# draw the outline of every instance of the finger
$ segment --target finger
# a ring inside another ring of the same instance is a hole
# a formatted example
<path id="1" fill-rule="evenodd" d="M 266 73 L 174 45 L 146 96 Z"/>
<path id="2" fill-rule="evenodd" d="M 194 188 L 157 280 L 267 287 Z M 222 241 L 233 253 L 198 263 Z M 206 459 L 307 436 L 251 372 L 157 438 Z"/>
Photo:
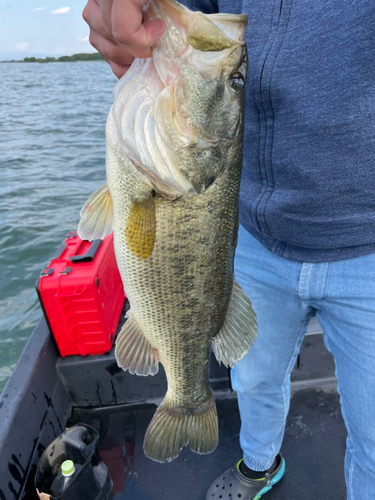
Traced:
<path id="1" fill-rule="evenodd" d="M 143 51 L 143 57 L 151 57 L 151 47 L 163 33 L 165 29 L 165 23 L 160 19 L 151 19 L 142 24 L 143 20 L 142 5 L 145 3 L 144 0 L 128 0 L 125 4 L 125 0 L 113 0 L 113 4 L 111 16 L 112 30 L 112 36 L 115 41 L 122 45 L 130 45 L 138 51 Z"/>
<path id="2" fill-rule="evenodd" d="M 96 32 L 91 29 L 89 37 L 89 40 L 91 44 L 104 58 L 107 62 L 112 63 L 116 65 L 128 68 L 132 64 L 134 57 L 129 53 L 127 49 L 121 47 L 114 42 L 106 39 Z"/>
<path id="3" fill-rule="evenodd" d="M 112 38 L 112 16 L 113 0 L 100 0 L 99 4 L 100 4 L 101 15 L 106 31 L 108 37 Z M 126 9 L 127 4 L 129 0 L 122 0 L 123 6 Z"/>
<path id="4" fill-rule="evenodd" d="M 130 67 L 131 66 L 126 66 L 122 65 L 109 61 L 108 62 L 114 74 L 120 79 L 127 71 Z"/>
<path id="5" fill-rule="evenodd" d="M 112 40 L 107 33 L 102 17 L 100 6 L 97 0 L 88 0 L 87 4 L 82 13 L 83 18 L 89 26 L 91 30 L 92 29 L 101 35 L 109 40 Z"/>
<path id="6" fill-rule="evenodd" d="M 116 43 L 108 34 L 104 24 L 98 0 L 89 0 L 83 12 L 83 17 L 90 27 L 90 35 L 89 39 L 91 44 L 108 60 L 112 59 L 110 54 L 117 58 L 114 62 L 118 63 L 117 59 L 121 59 L 122 55 L 125 54 L 126 48 L 117 44 L 120 50 L 116 51 L 114 45 L 110 46 L 104 43 L 100 40 L 100 36 L 105 39 L 113 43 Z M 134 57 L 138 57 L 142 58 L 151 56 L 150 50 L 143 51 L 143 50 L 131 49 L 133 50 L 127 51 Z M 105 50 L 107 54 L 103 54 L 102 50 Z"/>

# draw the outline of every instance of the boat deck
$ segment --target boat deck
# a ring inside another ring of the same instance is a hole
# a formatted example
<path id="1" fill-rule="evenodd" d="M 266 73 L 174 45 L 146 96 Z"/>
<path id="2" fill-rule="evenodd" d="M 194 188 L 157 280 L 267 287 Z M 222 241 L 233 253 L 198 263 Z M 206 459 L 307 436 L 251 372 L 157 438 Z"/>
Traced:
<path id="1" fill-rule="evenodd" d="M 239 438 L 240 424 L 235 394 L 231 389 L 227 370 L 212 360 L 210 380 L 217 402 L 220 432 L 219 446 L 211 455 L 200 456 L 185 448 L 177 459 L 167 464 L 160 464 L 145 458 L 142 445 L 146 429 L 158 404 L 164 396 L 166 389 L 165 375 L 162 367 L 156 377 L 137 377 L 118 369 L 113 350 L 105 356 L 59 358 L 45 322 L 41 319 L 0 399 L 0 500 L 37 500 L 33 482 L 37 462 L 47 445 L 67 427 L 82 421 L 88 423 L 100 432 L 99 452 L 108 467 L 114 483 L 114 500 L 204 500 L 207 489 L 213 480 L 240 457 Z M 341 416 L 338 396 L 335 390 L 334 362 L 324 346 L 318 325 L 312 324 L 304 340 L 296 366 L 292 373 L 292 399 L 282 451 L 286 460 L 287 471 L 283 480 L 267 494 L 267 500 L 346 500 L 343 470 L 346 431 Z"/>
<path id="2" fill-rule="evenodd" d="M 220 444 L 213 454 L 200 456 L 185 448 L 177 459 L 167 464 L 156 463 L 146 458 L 142 449 L 143 438 L 148 424 L 155 410 L 155 405 L 145 405 L 131 408 L 127 407 L 105 408 L 95 410 L 75 409 L 71 423 L 82 422 L 101 427 L 100 454 L 108 466 L 114 483 L 115 500 L 162 500 L 166 499 L 193 500 L 204 500 L 207 489 L 218 474 L 230 467 L 241 454 L 238 437 L 240 425 L 236 398 L 217 400 L 220 428 Z M 267 500 L 315 500 L 319 498 L 326 500 L 345 500 L 346 492 L 343 471 L 346 432 L 340 413 L 338 395 L 333 391 L 326 392 L 315 389 L 302 389 L 293 394 L 282 452 L 285 458 L 287 467 L 285 477 L 267 495 Z M 227 495 L 231 492 L 222 491 L 223 499 L 235 500 Z"/>

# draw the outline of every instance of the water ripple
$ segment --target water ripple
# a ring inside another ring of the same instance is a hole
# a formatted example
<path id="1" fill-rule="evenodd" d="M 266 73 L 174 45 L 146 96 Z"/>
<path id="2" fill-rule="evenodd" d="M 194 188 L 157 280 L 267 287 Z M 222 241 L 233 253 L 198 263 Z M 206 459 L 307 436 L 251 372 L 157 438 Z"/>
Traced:
<path id="1" fill-rule="evenodd" d="M 105 62 L 75 62 L 71 63 L 30 64 L 1 64 L 0 125 L 2 132 L 0 138 L 0 375 L 0 392 L 4 386 L 41 314 L 40 308 L 35 290 L 35 284 L 40 272 L 65 236 L 77 226 L 80 208 L 87 198 L 105 180 L 105 123 L 112 100 L 112 92 L 116 79 Z"/>

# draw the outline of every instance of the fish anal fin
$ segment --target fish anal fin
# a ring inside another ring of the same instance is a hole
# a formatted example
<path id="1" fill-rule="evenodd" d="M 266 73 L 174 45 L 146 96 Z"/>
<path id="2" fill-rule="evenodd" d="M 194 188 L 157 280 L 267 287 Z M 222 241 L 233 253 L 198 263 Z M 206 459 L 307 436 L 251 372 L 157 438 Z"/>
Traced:
<path id="1" fill-rule="evenodd" d="M 233 284 L 232 293 L 226 317 L 223 325 L 220 331 L 215 337 L 213 341 L 213 348 L 217 361 L 227 366 L 231 367 L 245 355 L 252 346 L 257 334 L 257 329 L 256 316 L 250 301 L 241 288 L 234 279 Z"/>
<path id="2" fill-rule="evenodd" d="M 144 335 L 133 314 L 129 311 L 127 314 L 127 320 L 124 324 L 120 332 L 116 341 L 115 355 L 119 366 L 133 374 L 142 376 L 155 375 L 158 371 L 159 360 L 157 351 L 151 345 Z"/>
<path id="3" fill-rule="evenodd" d="M 144 451 L 146 456 L 157 462 L 169 462 L 178 456 L 181 450 L 185 445 L 189 446 L 191 450 L 199 454 L 207 454 L 213 452 L 218 443 L 218 421 L 216 407 L 214 398 L 211 392 L 207 401 L 196 408 L 189 409 L 173 406 L 167 395 L 157 410 L 147 430 L 144 442 Z"/>
<path id="4" fill-rule="evenodd" d="M 151 256 L 154 246 L 156 227 L 155 208 L 152 196 L 150 195 L 149 197 L 141 200 L 136 199 L 132 200 L 129 214 L 126 226 L 125 233 L 126 240 L 128 247 L 133 254 L 142 259 L 146 259 Z"/>
<path id="5" fill-rule="evenodd" d="M 102 186 L 93 193 L 83 206 L 80 213 L 81 219 L 78 226 L 77 232 L 81 239 L 91 241 L 97 239 L 102 239 L 107 235 L 111 233 L 113 228 L 113 212 L 112 199 L 106 182 Z"/>

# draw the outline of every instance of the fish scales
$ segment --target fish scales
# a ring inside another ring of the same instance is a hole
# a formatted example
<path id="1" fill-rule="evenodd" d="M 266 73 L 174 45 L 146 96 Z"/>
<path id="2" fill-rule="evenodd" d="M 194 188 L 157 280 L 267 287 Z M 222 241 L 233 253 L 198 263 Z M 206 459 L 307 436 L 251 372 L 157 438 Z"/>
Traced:
<path id="1" fill-rule="evenodd" d="M 234 242 L 238 224 L 237 204 L 239 183 L 240 162 L 237 158 L 237 172 L 230 168 L 208 189 L 198 197 L 183 197 L 173 201 L 154 197 L 157 231 L 152 255 L 147 260 L 140 260 L 127 248 L 124 230 L 114 231 L 115 246 L 119 267 L 134 315 L 148 340 L 157 349 L 168 378 L 168 387 L 175 387 L 178 400 L 200 397 L 195 387 L 198 382 L 207 391 L 207 360 L 212 339 L 220 329 L 225 318 L 232 287 Z M 122 196 L 123 208 L 117 219 L 126 219 L 130 203 Z M 198 362 L 194 362 L 194 354 L 204 341 L 205 346 Z M 128 190 L 133 177 L 128 175 L 122 179 Z M 114 181 L 113 191 L 123 188 Z M 108 183 L 111 189 L 112 178 L 108 176 Z M 202 365 L 201 358 L 205 361 Z"/>
<path id="2" fill-rule="evenodd" d="M 211 344 L 219 361 L 230 367 L 247 352 L 255 338 L 256 322 L 251 304 L 233 278 L 233 263 L 238 225 L 238 198 L 242 162 L 243 92 L 230 88 L 236 78 L 244 78 L 246 70 L 246 53 L 242 39 L 245 22 L 244 16 L 219 15 L 199 17 L 173 0 L 159 0 L 152 3 L 152 13 L 166 20 L 167 30 L 154 49 L 153 60 L 136 60 L 115 89 L 115 100 L 107 121 L 107 184 L 94 193 L 82 210 L 78 233 L 87 239 L 102 237 L 113 229 L 116 257 L 130 307 L 125 324 L 116 341 L 116 356 L 120 366 L 140 375 L 154 375 L 162 362 L 167 378 L 168 390 L 146 433 L 144 448 L 147 456 L 161 462 L 174 459 L 185 444 L 197 453 L 208 453 L 214 450 L 219 439 L 216 408 L 208 377 Z M 208 23 L 203 34 L 199 26 Z M 194 48 L 187 40 L 194 39 Z M 177 41 L 176 33 L 183 33 Z"/>

